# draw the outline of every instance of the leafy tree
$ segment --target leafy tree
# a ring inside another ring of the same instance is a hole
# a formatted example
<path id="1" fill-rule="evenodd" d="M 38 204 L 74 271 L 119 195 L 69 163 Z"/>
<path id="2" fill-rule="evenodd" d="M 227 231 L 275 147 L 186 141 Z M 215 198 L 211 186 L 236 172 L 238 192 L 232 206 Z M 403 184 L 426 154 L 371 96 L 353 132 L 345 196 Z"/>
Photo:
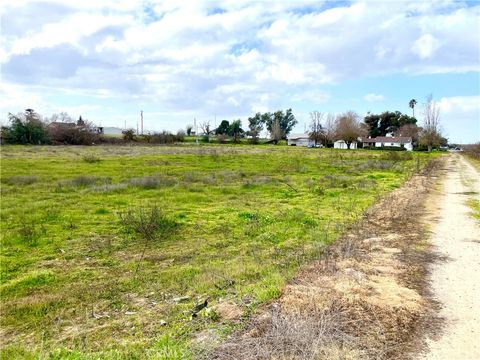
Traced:
<path id="1" fill-rule="evenodd" d="M 122 132 L 123 136 L 123 140 L 127 142 L 131 142 L 136 141 L 136 134 L 134 129 L 127 129 Z"/>
<path id="2" fill-rule="evenodd" d="M 194 127 L 190 124 L 186 126 L 186 132 L 187 136 L 191 136 L 192 130 L 193 128 Z"/>
<path id="3" fill-rule="evenodd" d="M 399 111 L 391 112 L 387 111 L 380 114 L 371 114 L 367 115 L 364 119 L 365 124 L 367 124 L 368 128 L 369 135 L 373 137 L 382 136 L 386 136 L 387 133 L 395 133 L 397 129 L 405 125 L 410 124 L 416 124 L 417 120 L 413 117 L 403 114 Z"/>
<path id="4" fill-rule="evenodd" d="M 349 150 L 353 141 L 357 141 L 357 139 L 365 133 L 365 130 L 360 123 L 358 114 L 352 111 L 349 111 L 344 113 L 337 116 L 335 126 L 335 136 L 336 140 L 344 140 L 347 146 Z"/>
<path id="5" fill-rule="evenodd" d="M 234 121 L 229 125 L 228 130 L 228 135 L 232 137 L 234 142 L 237 143 L 240 141 L 240 137 L 244 134 L 244 131 L 241 126 L 242 126 L 241 121 L 240 119 Z"/>
<path id="6" fill-rule="evenodd" d="M 228 120 L 222 120 L 220 124 L 215 131 L 215 134 L 217 135 L 224 134 L 222 135 L 228 134 L 229 130 L 230 124 Z"/>
<path id="7" fill-rule="evenodd" d="M 415 117 L 414 109 L 417 103 L 418 102 L 414 99 L 411 99 L 409 102 L 409 106 L 412 110 L 412 117 Z"/>
<path id="8" fill-rule="evenodd" d="M 268 131 L 272 134 L 273 124 L 277 123 L 280 128 L 282 132 L 282 137 L 284 140 L 289 133 L 290 133 L 293 128 L 298 122 L 295 118 L 292 112 L 292 109 L 288 109 L 284 112 L 279 110 L 269 116 L 268 120 L 266 122 L 266 127 Z"/>
<path id="9" fill-rule="evenodd" d="M 2 130 L 2 135 L 7 143 L 18 144 L 45 144 L 50 142 L 50 140 L 45 125 L 41 120 L 40 116 L 32 109 L 27 109 L 24 113 L 20 113 L 16 115 L 9 113 L 8 117 L 9 117 L 10 126 L 4 127 Z"/>
<path id="10" fill-rule="evenodd" d="M 248 118 L 249 126 L 248 124 L 249 128 L 248 135 L 252 136 L 252 143 L 258 143 L 258 139 L 260 135 L 264 128 L 264 126 L 266 122 L 270 115 L 269 113 L 262 114 L 258 112 L 259 113 L 256 113 L 254 117 L 250 117 Z"/>
<path id="11" fill-rule="evenodd" d="M 272 139 L 276 139 L 281 129 L 282 137 L 278 140 L 287 138 L 286 137 L 291 131 L 298 122 L 295 118 L 293 114 L 292 109 L 287 109 L 284 114 L 283 110 L 279 110 L 273 113 L 268 112 L 263 114 L 257 112 L 254 117 L 248 119 L 249 122 L 250 134 L 254 134 L 258 135 L 265 125 L 267 130 L 269 131 Z"/>

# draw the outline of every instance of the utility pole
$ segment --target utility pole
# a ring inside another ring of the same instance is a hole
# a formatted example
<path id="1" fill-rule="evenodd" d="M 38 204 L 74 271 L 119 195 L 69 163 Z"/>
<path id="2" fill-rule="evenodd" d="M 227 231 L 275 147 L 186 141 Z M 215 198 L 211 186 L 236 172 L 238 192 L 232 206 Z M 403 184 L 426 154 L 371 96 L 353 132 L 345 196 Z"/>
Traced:
<path id="1" fill-rule="evenodd" d="M 143 125 L 143 110 L 141 110 L 141 115 L 140 113 L 141 117 L 141 134 L 143 135 L 144 130 Z"/>
<path id="2" fill-rule="evenodd" d="M 195 135 L 198 136 L 198 130 L 197 126 L 196 119 L 194 116 L 194 123 Z"/>

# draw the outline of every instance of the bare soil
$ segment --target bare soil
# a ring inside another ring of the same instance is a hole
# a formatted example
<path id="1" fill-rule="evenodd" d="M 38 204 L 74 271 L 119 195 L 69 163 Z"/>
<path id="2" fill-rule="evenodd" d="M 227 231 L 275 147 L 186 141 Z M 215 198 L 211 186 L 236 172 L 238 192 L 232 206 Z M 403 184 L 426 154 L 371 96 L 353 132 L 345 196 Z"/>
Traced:
<path id="1" fill-rule="evenodd" d="M 439 257 L 431 251 L 424 222 L 426 198 L 439 181 L 439 175 L 443 160 L 437 160 L 410 179 L 404 187 L 395 191 L 366 212 L 363 219 L 349 230 L 345 236 L 325 251 L 321 258 L 305 267 L 283 290 L 282 296 L 254 317 L 246 328 L 233 334 L 220 346 L 213 350 L 198 354 L 200 358 L 221 359 L 412 359 L 425 344 L 424 338 L 417 335 L 429 328 L 436 329 L 439 323 L 434 311 L 438 305 L 430 298 L 428 283 L 428 267 Z"/>
<path id="2" fill-rule="evenodd" d="M 434 208 L 430 210 L 432 214 L 431 240 L 437 253 L 442 259 L 431 266 L 431 283 L 432 295 L 440 304 L 439 316 L 443 319 L 443 326 L 435 328 L 433 334 L 428 340 L 426 353 L 422 358 L 431 360 L 480 359 L 480 226 L 470 215 L 470 210 L 466 205 L 466 201 L 471 197 L 480 200 L 480 173 L 461 156 L 457 154 L 450 157 L 448 164 L 448 173 L 434 203 Z"/>

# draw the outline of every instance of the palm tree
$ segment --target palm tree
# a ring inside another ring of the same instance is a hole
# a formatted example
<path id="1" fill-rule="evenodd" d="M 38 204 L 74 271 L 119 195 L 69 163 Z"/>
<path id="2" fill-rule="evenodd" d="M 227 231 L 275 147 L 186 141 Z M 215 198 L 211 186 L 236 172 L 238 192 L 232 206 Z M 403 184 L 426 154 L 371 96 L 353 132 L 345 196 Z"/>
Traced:
<path id="1" fill-rule="evenodd" d="M 415 99 L 411 99 L 409 102 L 409 107 L 412 108 L 412 117 L 415 117 L 414 112 L 415 104 L 416 106 L 417 102 Z"/>

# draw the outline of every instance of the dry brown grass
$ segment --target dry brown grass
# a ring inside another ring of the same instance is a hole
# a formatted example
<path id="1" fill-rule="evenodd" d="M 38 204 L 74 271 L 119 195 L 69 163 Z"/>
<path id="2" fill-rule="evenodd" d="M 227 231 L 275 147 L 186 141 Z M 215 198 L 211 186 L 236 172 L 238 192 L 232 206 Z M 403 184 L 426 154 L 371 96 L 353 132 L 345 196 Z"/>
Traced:
<path id="1" fill-rule="evenodd" d="M 222 345 L 213 351 L 199 356 L 200 358 L 219 359 L 409 359 L 414 350 L 423 345 L 421 337 L 416 336 L 417 329 L 434 320 L 435 303 L 429 298 L 426 279 L 428 264 L 435 260 L 426 242 L 426 230 L 422 220 L 426 198 L 436 181 L 442 161 L 438 160 L 428 166 L 419 174 L 413 176 L 405 186 L 389 195 L 366 212 L 363 220 L 347 231 L 346 235 L 325 251 L 320 258 L 307 266 L 283 290 L 281 298 L 254 318 L 246 329 L 234 334 Z"/>

